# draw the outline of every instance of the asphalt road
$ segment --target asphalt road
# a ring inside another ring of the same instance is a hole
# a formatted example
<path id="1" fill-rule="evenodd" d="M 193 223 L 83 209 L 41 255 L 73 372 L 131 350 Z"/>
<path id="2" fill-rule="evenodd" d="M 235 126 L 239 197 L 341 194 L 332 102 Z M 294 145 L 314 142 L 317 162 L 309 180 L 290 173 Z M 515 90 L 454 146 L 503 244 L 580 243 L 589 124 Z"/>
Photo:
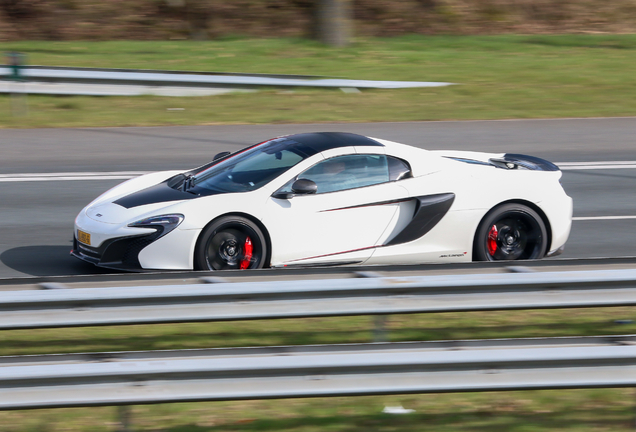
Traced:
<path id="1" fill-rule="evenodd" d="M 219 151 L 233 151 L 274 136 L 306 131 L 347 131 L 401 142 L 428 149 L 451 149 L 532 154 L 556 162 L 636 161 L 636 118 L 443 122 L 351 124 L 278 125 L 132 128 L 1 130 L 0 132 L 0 278 L 13 277 L 100 273 L 99 269 L 69 257 L 74 216 L 92 199 L 122 180 L 44 181 L 2 181 L 2 175 L 12 174 L 141 171 L 196 167 L 209 160 Z M 574 217 L 622 217 L 618 219 L 575 220 L 572 233 L 563 257 L 574 258 L 636 256 L 636 219 L 624 219 L 625 216 L 636 216 L 636 168 L 629 169 L 564 170 L 563 184 L 568 194 L 574 198 Z"/>

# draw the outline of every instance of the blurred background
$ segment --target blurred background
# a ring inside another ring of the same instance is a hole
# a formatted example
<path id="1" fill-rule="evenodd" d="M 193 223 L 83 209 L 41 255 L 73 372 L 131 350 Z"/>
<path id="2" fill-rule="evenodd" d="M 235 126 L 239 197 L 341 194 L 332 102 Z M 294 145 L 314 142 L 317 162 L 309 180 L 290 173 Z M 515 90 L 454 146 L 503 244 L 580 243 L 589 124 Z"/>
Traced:
<path id="1" fill-rule="evenodd" d="M 621 166 L 615 162 L 636 161 L 636 107 L 636 0 L 0 0 L 0 48 L 5 57 L 0 95 L 0 278 L 47 278 L 105 273 L 69 257 L 74 217 L 88 202 L 132 173 L 199 166 L 221 151 L 230 151 L 286 133 L 338 130 L 365 134 L 427 148 L 523 153 L 583 166 L 586 171 L 564 170 L 563 185 L 574 199 L 576 220 L 564 258 L 636 256 L 635 164 Z M 130 408 L 130 427 L 109 407 L 0 412 L 0 432 L 112 431 L 125 429 L 152 432 L 273 431 L 400 431 L 423 430 L 464 431 L 633 431 L 634 395 L 633 388 L 588 390 L 554 390 L 435 395 L 378 396 L 139 405 Z M 373 342 L 372 316 L 221 323 L 193 323 L 0 331 L 0 356 L 58 353 Z M 635 333 L 633 308 L 394 315 L 386 323 L 389 341 L 570 336 Z M 454 85 L 404 88 L 361 88 L 352 81 L 324 88 L 313 84 L 325 79 L 442 83 Z M 250 84 L 187 84 L 185 76 L 257 80 Z M 116 73 L 167 73 L 178 82 L 167 83 L 166 75 L 147 77 L 147 81 Z M 303 79 L 307 85 L 264 83 L 262 79 Z M 395 416 L 381 412 L 386 405 L 416 410 Z M 60 181 L 39 181 L 41 175 L 60 177 Z"/>
<path id="2" fill-rule="evenodd" d="M 589 0 L 274 0 L 238 0 L 230 1 L 208 0 L 4 0 L 0 4 L 0 37 L 4 40 L 163 40 L 180 38 L 198 40 L 206 40 L 239 35 L 255 37 L 307 37 L 318 36 L 340 25 L 350 30 L 355 28 L 355 36 L 374 37 L 396 36 L 410 34 L 489 34 L 512 33 L 535 34 L 592 33 L 604 32 L 623 33 L 633 32 L 636 24 L 636 3 L 626 0 L 609 0 L 601 2 Z"/>
<path id="3" fill-rule="evenodd" d="M 269 74 L 321 78 L 441 82 L 461 84 L 440 88 L 366 90 L 360 93 L 310 87 L 256 86 L 258 93 L 235 92 L 221 96 L 175 99 L 155 96 L 158 90 L 144 87 L 137 98 L 105 98 L 83 97 L 105 93 L 77 90 L 77 79 L 35 78 L 22 90 L 5 82 L 2 92 L 29 91 L 29 116 L 20 115 L 24 109 L 10 109 L 11 98 L 0 98 L 0 125 L 20 127 L 184 125 L 188 124 L 341 122 L 617 116 L 632 115 L 636 106 L 631 71 L 634 67 L 636 4 L 630 0 L 587 1 L 583 0 L 279 0 L 275 1 L 157 0 L 98 1 L 60 0 L 5 0 L 0 3 L 0 45 L 5 52 L 22 52 L 22 64 L 64 67 L 169 70 L 215 73 Z M 122 94 L 122 86 L 106 94 Z M 71 94 L 78 96 L 66 99 L 58 97 Z"/>

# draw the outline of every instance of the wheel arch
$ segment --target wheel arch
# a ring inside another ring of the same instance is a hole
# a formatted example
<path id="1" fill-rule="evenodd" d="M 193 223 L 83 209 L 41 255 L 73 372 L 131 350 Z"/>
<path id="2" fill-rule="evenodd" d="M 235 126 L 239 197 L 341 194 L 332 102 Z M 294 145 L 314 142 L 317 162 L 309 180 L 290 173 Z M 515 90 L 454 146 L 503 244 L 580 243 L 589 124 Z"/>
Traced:
<path id="1" fill-rule="evenodd" d="M 267 244 L 267 253 L 265 259 L 264 267 L 270 267 L 270 262 L 272 250 L 272 244 L 270 235 L 268 231 L 261 221 L 257 218 L 247 213 L 239 212 L 229 212 L 220 215 L 208 222 L 202 229 L 197 237 L 194 250 L 197 250 L 204 232 L 209 226 L 218 220 L 224 217 L 233 216 L 237 216 L 245 218 L 249 220 L 255 224 L 260 229 L 264 236 Z M 194 253 L 193 255 L 193 269 L 194 267 Z"/>
<path id="2" fill-rule="evenodd" d="M 501 202 L 489 209 L 484 215 L 479 222 L 473 234 L 473 240 L 472 245 L 473 251 L 475 250 L 477 238 L 477 233 L 482 224 L 484 220 L 492 211 L 501 206 L 508 204 L 518 204 L 523 205 L 530 208 L 536 212 L 541 218 L 546 228 L 547 236 L 547 246 L 546 253 L 550 251 L 550 249 L 552 242 L 552 229 L 549 220 L 546 215 L 544 211 L 538 206 L 534 203 L 521 199 L 513 199 Z"/>

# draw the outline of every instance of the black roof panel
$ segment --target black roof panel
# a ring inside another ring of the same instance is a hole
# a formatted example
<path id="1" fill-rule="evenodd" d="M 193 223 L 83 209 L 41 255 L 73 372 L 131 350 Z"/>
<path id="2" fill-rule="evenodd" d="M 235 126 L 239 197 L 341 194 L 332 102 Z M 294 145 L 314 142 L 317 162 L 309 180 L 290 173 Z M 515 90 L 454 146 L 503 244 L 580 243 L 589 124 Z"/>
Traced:
<path id="1" fill-rule="evenodd" d="M 370 138 L 356 134 L 340 132 L 317 132 L 315 133 L 305 133 L 286 136 L 285 138 L 292 140 L 311 148 L 316 153 L 335 148 L 354 146 L 367 146 L 384 147 L 382 144 Z"/>

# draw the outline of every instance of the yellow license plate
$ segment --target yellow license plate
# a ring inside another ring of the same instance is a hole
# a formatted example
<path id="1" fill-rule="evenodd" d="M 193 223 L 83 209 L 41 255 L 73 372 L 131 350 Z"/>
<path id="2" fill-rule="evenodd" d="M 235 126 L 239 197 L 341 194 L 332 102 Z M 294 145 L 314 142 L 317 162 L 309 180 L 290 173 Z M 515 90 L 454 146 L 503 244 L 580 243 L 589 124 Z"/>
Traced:
<path id="1" fill-rule="evenodd" d="M 78 241 L 82 243 L 90 246 L 91 238 L 90 234 L 82 231 L 80 230 L 78 230 Z"/>

